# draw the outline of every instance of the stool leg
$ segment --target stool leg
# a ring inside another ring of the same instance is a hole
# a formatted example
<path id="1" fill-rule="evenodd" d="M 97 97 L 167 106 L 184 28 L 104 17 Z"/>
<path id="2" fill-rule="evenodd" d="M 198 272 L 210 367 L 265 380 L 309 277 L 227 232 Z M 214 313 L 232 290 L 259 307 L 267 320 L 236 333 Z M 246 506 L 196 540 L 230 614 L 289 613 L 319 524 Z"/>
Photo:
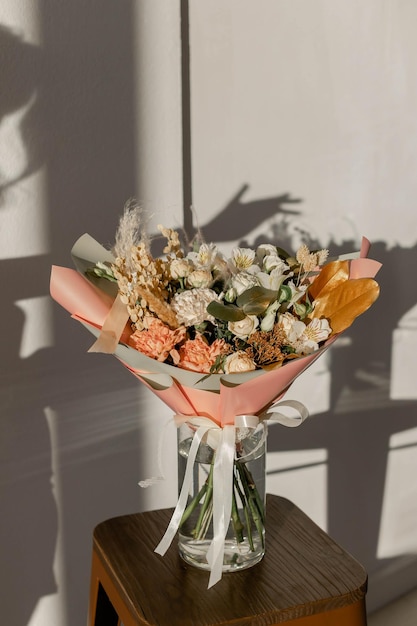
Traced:
<path id="1" fill-rule="evenodd" d="M 93 553 L 91 578 L 90 587 L 90 593 L 87 626 L 121 626 L 121 621 L 106 592 L 101 583 L 99 574 L 100 568 L 99 562 L 96 555 Z"/>
<path id="2" fill-rule="evenodd" d="M 115 610 L 106 593 L 101 585 L 99 585 L 98 592 L 95 617 L 93 624 L 95 626 L 120 626 L 121 622 Z"/>

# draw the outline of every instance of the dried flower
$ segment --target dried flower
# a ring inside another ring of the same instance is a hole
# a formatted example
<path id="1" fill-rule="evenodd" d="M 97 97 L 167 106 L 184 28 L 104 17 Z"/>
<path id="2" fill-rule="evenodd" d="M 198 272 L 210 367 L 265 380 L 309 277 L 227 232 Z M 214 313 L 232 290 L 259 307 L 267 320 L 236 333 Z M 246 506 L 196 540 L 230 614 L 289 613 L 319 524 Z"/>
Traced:
<path id="1" fill-rule="evenodd" d="M 247 353 L 259 367 L 274 364 L 279 364 L 283 362 L 287 355 L 282 350 L 287 344 L 287 338 L 285 333 L 279 324 L 275 324 L 271 332 L 257 331 L 250 336 L 247 341 L 249 345 L 246 351 Z"/>

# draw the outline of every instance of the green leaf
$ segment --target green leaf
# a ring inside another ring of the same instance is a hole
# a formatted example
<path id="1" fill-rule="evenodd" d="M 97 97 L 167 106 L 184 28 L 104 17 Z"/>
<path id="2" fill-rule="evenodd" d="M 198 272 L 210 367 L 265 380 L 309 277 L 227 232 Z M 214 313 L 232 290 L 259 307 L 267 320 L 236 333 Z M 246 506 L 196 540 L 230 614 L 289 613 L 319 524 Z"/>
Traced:
<path id="1" fill-rule="evenodd" d="M 287 251 L 282 248 L 278 246 L 276 248 L 278 256 L 284 260 L 286 260 L 291 256 Z"/>
<path id="2" fill-rule="evenodd" d="M 211 315 L 217 319 L 229 322 L 239 321 L 245 318 L 246 314 L 242 310 L 236 306 L 232 304 L 228 304 L 226 305 L 220 302 L 216 301 L 212 301 L 207 307 L 207 312 Z"/>
<path id="3" fill-rule="evenodd" d="M 277 299 L 278 291 L 267 289 L 261 286 L 255 286 L 243 292 L 237 299 L 236 304 L 241 307 L 246 315 L 259 315 L 263 313 L 273 301 Z"/>

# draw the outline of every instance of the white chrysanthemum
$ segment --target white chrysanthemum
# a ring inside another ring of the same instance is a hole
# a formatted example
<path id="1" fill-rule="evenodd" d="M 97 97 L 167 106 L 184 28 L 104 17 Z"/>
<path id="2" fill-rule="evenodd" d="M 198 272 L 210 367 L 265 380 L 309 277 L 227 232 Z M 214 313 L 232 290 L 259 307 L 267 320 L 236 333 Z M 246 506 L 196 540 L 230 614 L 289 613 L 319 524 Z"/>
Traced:
<path id="1" fill-rule="evenodd" d="M 204 288 L 200 289 L 192 289 L 177 293 L 173 298 L 171 302 L 171 306 L 177 317 L 179 324 L 187 326 L 199 325 L 205 321 L 214 321 L 213 316 L 209 315 L 206 309 L 209 303 L 214 300 L 218 300 L 217 294 L 211 289 Z"/>
<path id="2" fill-rule="evenodd" d="M 252 266 L 254 262 L 255 258 L 255 251 L 249 248 L 241 248 L 237 247 L 233 249 L 231 255 L 231 260 L 237 269 L 241 270 L 245 270 Z"/>

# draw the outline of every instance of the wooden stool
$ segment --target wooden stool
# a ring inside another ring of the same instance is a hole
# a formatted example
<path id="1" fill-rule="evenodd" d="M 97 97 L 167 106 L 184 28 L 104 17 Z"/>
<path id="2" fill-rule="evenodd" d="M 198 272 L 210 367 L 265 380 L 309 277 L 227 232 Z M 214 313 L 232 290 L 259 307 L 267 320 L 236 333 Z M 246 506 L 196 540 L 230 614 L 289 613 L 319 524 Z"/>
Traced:
<path id="1" fill-rule="evenodd" d="M 196 569 L 181 560 L 175 540 L 163 558 L 153 551 L 166 529 L 172 513 L 171 509 L 117 517 L 99 524 L 94 531 L 89 617 L 88 626 L 219 626 L 228 624 L 235 626 L 264 626 L 282 624 L 304 626 L 366 626 L 365 596 L 367 585 L 367 575 L 361 565 L 349 555 L 292 503 L 283 498 L 269 495 L 267 499 L 266 554 L 261 562 L 247 570 L 224 574 L 221 581 L 208 590 L 208 572 Z"/>

